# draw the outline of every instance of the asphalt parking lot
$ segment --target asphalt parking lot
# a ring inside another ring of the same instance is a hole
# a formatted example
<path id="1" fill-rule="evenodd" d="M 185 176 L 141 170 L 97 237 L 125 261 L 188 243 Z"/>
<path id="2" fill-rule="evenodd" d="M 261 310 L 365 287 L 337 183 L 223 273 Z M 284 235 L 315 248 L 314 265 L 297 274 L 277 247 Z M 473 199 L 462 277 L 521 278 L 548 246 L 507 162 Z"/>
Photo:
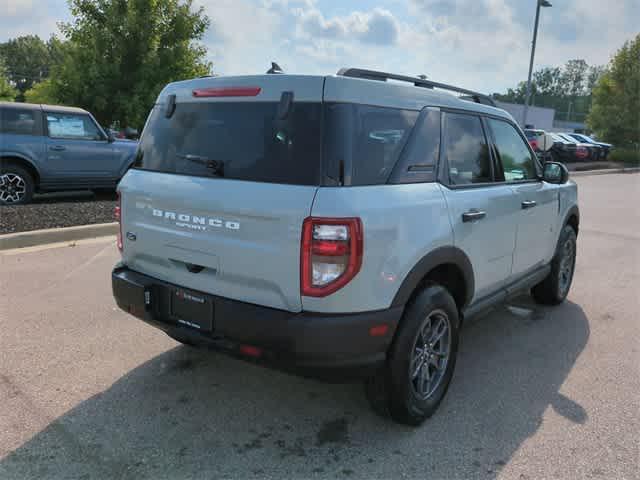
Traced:
<path id="1" fill-rule="evenodd" d="M 353 478 L 635 479 L 639 478 L 640 372 L 640 173 L 580 177 L 581 224 L 576 275 L 568 301 L 557 308 L 540 308 L 524 297 L 464 326 L 460 355 L 452 386 L 438 413 L 421 428 L 411 429 L 379 419 L 369 410 L 360 384 L 327 384 L 270 370 L 212 353 L 181 346 L 161 333 L 117 310 L 111 296 L 109 271 L 119 256 L 111 240 L 85 241 L 72 247 L 42 248 L 0 253 L 0 478 L 4 479 Z"/>

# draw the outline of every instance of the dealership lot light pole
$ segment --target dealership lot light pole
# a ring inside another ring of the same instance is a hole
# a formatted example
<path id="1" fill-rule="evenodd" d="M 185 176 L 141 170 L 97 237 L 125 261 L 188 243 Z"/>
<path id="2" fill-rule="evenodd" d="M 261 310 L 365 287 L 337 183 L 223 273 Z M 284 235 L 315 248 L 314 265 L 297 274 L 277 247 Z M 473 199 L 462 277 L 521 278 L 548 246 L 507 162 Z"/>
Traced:
<path id="1" fill-rule="evenodd" d="M 530 60 L 526 91 L 525 104 L 523 110 L 522 126 L 525 127 L 527 122 L 527 117 L 531 94 L 531 90 L 532 72 L 533 68 L 537 36 L 540 12 L 541 7 L 551 7 L 552 5 L 548 0 L 537 0 L 537 5 L 535 19 L 533 36 Z"/>

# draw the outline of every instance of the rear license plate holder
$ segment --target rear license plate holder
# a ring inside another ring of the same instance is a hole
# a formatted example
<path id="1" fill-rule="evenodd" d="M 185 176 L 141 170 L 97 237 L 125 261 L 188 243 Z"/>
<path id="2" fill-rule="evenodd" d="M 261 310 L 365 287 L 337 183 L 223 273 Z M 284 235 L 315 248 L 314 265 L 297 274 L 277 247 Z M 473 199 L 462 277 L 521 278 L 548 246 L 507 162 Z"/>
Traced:
<path id="1" fill-rule="evenodd" d="M 213 330 L 214 306 L 212 299 L 200 293 L 180 288 L 176 288 L 171 290 L 171 315 L 179 325 L 202 332 L 210 332 Z"/>

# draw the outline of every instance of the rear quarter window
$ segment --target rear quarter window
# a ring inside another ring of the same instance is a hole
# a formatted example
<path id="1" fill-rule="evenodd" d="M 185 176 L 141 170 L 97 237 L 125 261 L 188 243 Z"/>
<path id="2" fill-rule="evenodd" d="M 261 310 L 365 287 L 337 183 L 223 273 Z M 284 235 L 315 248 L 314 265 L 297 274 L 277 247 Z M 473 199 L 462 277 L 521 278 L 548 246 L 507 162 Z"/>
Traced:
<path id="1" fill-rule="evenodd" d="M 6 109 L 0 109 L 0 133 L 10 134 L 37 135 L 36 112 L 32 110 L 8 108 Z"/>

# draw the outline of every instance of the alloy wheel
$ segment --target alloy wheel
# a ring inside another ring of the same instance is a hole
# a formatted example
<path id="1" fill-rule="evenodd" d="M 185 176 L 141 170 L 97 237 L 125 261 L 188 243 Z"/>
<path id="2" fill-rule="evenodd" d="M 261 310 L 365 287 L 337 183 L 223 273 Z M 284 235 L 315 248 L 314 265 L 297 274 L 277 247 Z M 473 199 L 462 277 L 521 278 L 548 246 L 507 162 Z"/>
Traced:
<path id="1" fill-rule="evenodd" d="M 413 390 L 420 398 L 424 400 L 430 397 L 440 385 L 445 374 L 451 349 L 451 334 L 450 321 L 447 314 L 442 310 L 434 310 L 427 315 L 418 333 L 414 342 L 410 364 L 410 380 Z"/>
<path id="2" fill-rule="evenodd" d="M 0 176 L 0 202 L 7 203 L 18 203 L 24 198 L 27 192 L 26 182 L 21 176 L 15 173 L 5 173 Z"/>

